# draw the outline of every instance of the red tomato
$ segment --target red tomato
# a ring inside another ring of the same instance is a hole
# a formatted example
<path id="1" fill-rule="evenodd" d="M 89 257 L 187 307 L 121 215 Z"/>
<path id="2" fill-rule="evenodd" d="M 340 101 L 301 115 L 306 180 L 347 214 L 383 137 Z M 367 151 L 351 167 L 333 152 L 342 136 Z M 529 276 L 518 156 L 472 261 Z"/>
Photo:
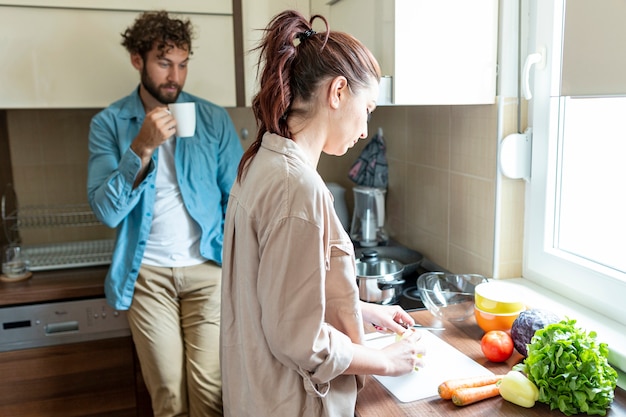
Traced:
<path id="1" fill-rule="evenodd" d="M 483 353 L 488 360 L 492 362 L 503 362 L 511 357 L 514 349 L 514 344 L 510 335 L 504 331 L 494 330 L 486 333 L 481 340 L 481 348 Z"/>

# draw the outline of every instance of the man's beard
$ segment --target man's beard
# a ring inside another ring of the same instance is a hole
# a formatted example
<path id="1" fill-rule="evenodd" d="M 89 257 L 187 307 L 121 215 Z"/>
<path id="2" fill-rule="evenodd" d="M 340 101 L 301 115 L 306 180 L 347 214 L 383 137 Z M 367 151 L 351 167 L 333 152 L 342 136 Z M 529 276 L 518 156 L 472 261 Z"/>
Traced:
<path id="1" fill-rule="evenodd" d="M 181 91 L 181 87 L 175 83 L 166 84 L 159 86 L 156 85 L 150 77 L 147 72 L 144 65 L 141 76 L 141 82 L 146 91 L 150 94 L 162 104 L 166 104 L 175 103 Z M 165 88 L 168 87 L 176 87 L 176 92 L 174 95 L 168 94 L 166 95 L 162 94 L 160 88 Z"/>

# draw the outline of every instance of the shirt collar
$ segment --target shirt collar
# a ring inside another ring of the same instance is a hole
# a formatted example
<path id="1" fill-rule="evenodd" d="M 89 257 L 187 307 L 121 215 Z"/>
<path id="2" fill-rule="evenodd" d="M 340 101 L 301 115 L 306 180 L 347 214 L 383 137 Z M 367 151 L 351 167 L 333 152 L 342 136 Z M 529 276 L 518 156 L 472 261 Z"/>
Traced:
<path id="1" fill-rule="evenodd" d="M 311 163 L 306 154 L 298 144 L 292 140 L 273 133 L 266 132 L 263 136 L 261 146 L 269 150 L 283 154 L 300 160 L 305 164 L 310 166 L 315 169 L 315 168 Z"/>
<path id="2" fill-rule="evenodd" d="M 139 85 L 128 97 L 129 99 L 124 101 L 119 113 L 119 117 L 127 119 L 143 119 L 145 116 L 145 111 L 141 99 L 139 95 Z"/>

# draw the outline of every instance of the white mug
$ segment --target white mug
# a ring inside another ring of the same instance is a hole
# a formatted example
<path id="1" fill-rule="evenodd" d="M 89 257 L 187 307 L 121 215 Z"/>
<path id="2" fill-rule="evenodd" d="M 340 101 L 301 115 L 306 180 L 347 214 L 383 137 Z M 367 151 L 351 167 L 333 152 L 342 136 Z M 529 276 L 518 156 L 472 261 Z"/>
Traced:
<path id="1" fill-rule="evenodd" d="M 186 102 L 184 103 L 173 103 L 168 105 L 169 110 L 176 121 L 176 137 L 189 137 L 194 136 L 196 124 L 196 118 L 195 103 L 191 102 Z"/>

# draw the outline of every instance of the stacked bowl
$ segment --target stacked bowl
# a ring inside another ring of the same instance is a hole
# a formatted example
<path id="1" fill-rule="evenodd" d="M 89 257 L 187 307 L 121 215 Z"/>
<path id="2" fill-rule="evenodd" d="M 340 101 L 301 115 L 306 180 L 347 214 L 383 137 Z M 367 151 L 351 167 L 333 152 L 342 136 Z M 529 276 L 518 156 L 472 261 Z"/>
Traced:
<path id="1" fill-rule="evenodd" d="M 477 285 L 475 289 L 475 299 L 474 312 L 477 323 L 482 330 L 486 332 L 494 330 L 510 331 L 513 323 L 522 311 L 527 309 L 518 292 L 512 285 L 501 281 L 491 280 L 491 281 Z"/>

